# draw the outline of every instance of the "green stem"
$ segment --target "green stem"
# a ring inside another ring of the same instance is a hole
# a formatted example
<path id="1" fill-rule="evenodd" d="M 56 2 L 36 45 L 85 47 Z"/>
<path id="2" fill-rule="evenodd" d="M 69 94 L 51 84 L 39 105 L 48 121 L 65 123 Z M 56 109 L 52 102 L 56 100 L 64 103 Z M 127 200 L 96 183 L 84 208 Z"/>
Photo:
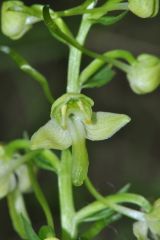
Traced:
<path id="1" fill-rule="evenodd" d="M 70 153 L 69 150 L 66 150 L 62 152 L 62 156 L 60 168 L 58 174 L 59 196 L 60 198 L 61 220 L 62 232 L 62 238 L 63 240 L 67 240 L 74 239 L 76 235 L 76 228 L 73 221 L 75 213 L 73 198 L 72 187 L 72 181 L 71 177 L 72 171 L 72 158 Z"/>
<path id="2" fill-rule="evenodd" d="M 15 152 L 18 150 L 25 149 L 26 151 L 26 149 L 28 150 L 30 146 L 30 142 L 27 140 L 22 139 L 19 139 L 15 140 L 11 142 L 8 144 L 7 145 L 5 148 L 5 150 L 8 156 L 12 156 L 14 153 Z"/>
<path id="3" fill-rule="evenodd" d="M 105 13 L 106 15 L 106 11 L 108 12 L 113 11 L 128 10 L 128 3 L 121 3 L 113 4 L 109 3 L 111 4 L 106 3 L 108 4 L 104 6 L 104 5 L 100 7 L 93 9 L 86 9 L 85 5 L 83 6 L 81 6 L 74 8 L 62 11 L 59 11 L 55 12 L 55 16 L 58 17 L 66 17 L 78 15 L 89 14 L 92 16 L 92 14 L 98 13 L 98 15 L 101 11 L 103 16 Z"/>
<path id="4" fill-rule="evenodd" d="M 81 64 L 82 52 L 76 48 L 72 46 L 73 47 L 70 47 L 69 63 L 68 66 L 68 77 L 67 92 L 71 92 L 78 93 L 80 92 L 79 82 L 80 64 Z M 89 31 L 91 26 L 91 22 L 89 22 L 87 17 L 85 14 L 82 19 L 82 20 L 78 34 L 76 39 L 79 44 L 83 45 L 85 41 L 87 35 Z"/>
<path id="5" fill-rule="evenodd" d="M 109 51 L 103 54 L 102 56 L 107 58 L 110 59 L 110 64 L 116 67 L 125 72 L 127 72 L 129 67 L 127 64 L 122 62 L 116 59 L 119 58 L 123 59 L 126 61 L 130 64 L 131 64 L 136 60 L 133 55 L 129 52 L 124 50 L 112 50 L 114 51 Z M 79 80 L 79 81 L 81 85 L 84 83 L 95 73 L 103 66 L 106 64 L 105 61 L 101 61 L 100 59 L 96 59 L 90 63 L 82 72 L 80 75 Z"/>
<path id="6" fill-rule="evenodd" d="M 146 199 L 141 196 L 136 194 L 124 193 L 118 193 L 120 194 L 111 195 L 107 197 L 104 197 L 105 202 L 101 201 L 103 200 L 96 201 L 83 208 L 76 213 L 75 220 L 77 224 L 87 217 L 96 213 L 97 212 L 107 208 L 111 208 L 116 211 L 117 211 L 116 206 L 119 207 L 115 204 L 124 203 L 130 203 L 135 204 L 141 207 L 144 211 L 149 212 L 151 208 L 150 204 L 149 203 Z M 137 218 L 141 220 L 144 216 L 144 214 L 136 211 L 133 217 L 137 214 Z M 121 210 L 123 210 L 122 208 Z M 124 212 L 123 213 L 124 215 Z"/>
<path id="7" fill-rule="evenodd" d="M 33 166 L 30 164 L 28 164 L 28 166 L 29 174 L 32 186 L 36 197 L 45 214 L 48 225 L 52 227 L 54 231 L 54 224 L 53 219 L 50 208 L 43 193 L 35 176 L 35 174 L 33 170 Z"/>
<path id="8" fill-rule="evenodd" d="M 119 205 L 117 205 L 113 203 L 108 203 L 105 198 L 106 197 L 104 197 L 98 192 L 89 179 L 88 177 L 86 180 L 86 185 L 91 194 L 98 200 L 99 200 L 107 206 L 105 207 L 109 207 L 114 210 L 133 219 L 139 220 L 143 220 L 145 219 L 144 214 L 138 211 L 133 210 Z"/>

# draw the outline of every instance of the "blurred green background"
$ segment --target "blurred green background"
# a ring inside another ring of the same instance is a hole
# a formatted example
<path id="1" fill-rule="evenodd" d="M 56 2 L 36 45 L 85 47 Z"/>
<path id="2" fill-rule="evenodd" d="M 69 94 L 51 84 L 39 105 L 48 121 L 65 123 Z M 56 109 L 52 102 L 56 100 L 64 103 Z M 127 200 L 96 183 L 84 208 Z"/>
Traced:
<path id="1" fill-rule="evenodd" d="M 108 85 L 101 88 L 84 91 L 89 96 L 94 99 L 95 103 L 94 111 L 98 110 L 128 114 L 132 120 L 130 124 L 110 139 L 102 142 L 88 142 L 90 161 L 89 175 L 99 191 L 104 194 L 113 193 L 130 181 L 132 192 L 140 193 L 152 201 L 160 196 L 160 100 L 159 89 L 152 94 L 141 96 L 135 95 L 130 89 L 123 73 L 117 71 L 117 75 Z M 5 143 L 13 139 L 22 137 L 25 130 L 31 136 L 34 132 L 49 119 L 50 106 L 46 100 L 41 89 L 37 83 L 17 69 L 14 63 L 6 56 L 2 54 L 0 56 L 0 141 Z M 143 20 L 129 13 L 122 21 L 111 27 L 106 27 L 94 26 L 88 37 L 86 45 L 89 48 L 100 53 L 113 49 L 126 49 L 137 55 L 143 52 L 160 55 L 160 15 L 153 19 L 149 19 Z M 24 56 L 29 62 L 46 76 L 55 97 L 58 97 L 65 92 L 66 84 L 66 80 L 68 49 L 59 43 L 51 37 L 44 25 L 38 24 L 20 40 L 12 42 L 0 33 L 0 44 L 11 46 Z M 59 222 L 59 217 L 57 189 L 57 184 L 55 176 L 45 172 L 39 172 L 39 179 L 48 198 L 56 219 L 57 226 Z M 99 239 L 120 240 L 130 240 L 134 239 L 132 232 L 132 221 L 125 218 L 119 222 L 103 231 Z M 0 201 L 0 239 L 7 240 L 17 240 L 19 239 L 12 229 L 5 200 Z M 37 230 L 40 225 L 45 223 L 42 212 L 33 195 L 26 195 L 27 205 L 35 227 Z M 34 3 L 48 3 L 53 5 L 54 9 L 58 10 L 74 6 L 81 2 L 73 0 L 39 1 L 31 1 L 25 0 L 27 4 Z M 75 190 L 75 198 L 77 202 L 77 208 L 91 201 L 92 199 L 85 188 Z M 75 33 L 81 18 L 74 17 L 66 20 Z M 90 60 L 84 56 L 83 63 L 83 67 Z"/>

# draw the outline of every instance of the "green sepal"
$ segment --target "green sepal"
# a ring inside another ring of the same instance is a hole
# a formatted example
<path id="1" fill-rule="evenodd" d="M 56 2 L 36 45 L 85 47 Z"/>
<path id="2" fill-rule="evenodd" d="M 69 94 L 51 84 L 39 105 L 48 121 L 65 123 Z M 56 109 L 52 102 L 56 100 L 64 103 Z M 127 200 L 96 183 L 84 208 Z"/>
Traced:
<path id="1" fill-rule="evenodd" d="M 56 119 L 52 119 L 49 121 L 36 132 L 33 135 L 31 139 L 31 148 L 34 149 L 38 149 L 42 148 L 47 149 L 55 149 L 62 150 L 66 149 L 71 146 L 71 142 L 72 143 L 70 135 L 67 129 L 63 129 L 55 120 Z"/>
<path id="2" fill-rule="evenodd" d="M 130 121 L 130 119 L 127 115 L 121 114 L 110 113 L 104 112 L 96 112 L 98 113 L 93 113 L 92 119 L 92 123 L 91 124 L 87 124 L 85 125 L 86 131 L 86 137 L 90 140 L 95 141 L 108 139 L 123 127 Z"/>
<path id="3" fill-rule="evenodd" d="M 9 211 L 13 226 L 15 230 L 23 239 L 27 239 L 26 231 L 25 230 L 21 216 L 22 215 L 26 218 L 28 222 L 30 221 L 27 213 L 25 205 L 22 194 L 20 192 L 18 188 L 8 194 L 7 199 Z"/>
<path id="4" fill-rule="evenodd" d="M 112 80 L 115 75 L 115 71 L 113 71 L 110 67 L 106 67 L 106 66 L 102 68 L 87 80 L 84 84 L 83 86 L 82 84 L 82 88 L 90 88 L 101 87 L 107 84 Z"/>
<path id="5" fill-rule="evenodd" d="M 91 18 L 90 20 L 92 23 L 99 24 L 107 26 L 112 25 L 118 22 L 124 18 L 126 16 L 127 12 L 127 11 L 124 12 L 116 16 L 105 16 L 98 19 L 93 19 Z"/>

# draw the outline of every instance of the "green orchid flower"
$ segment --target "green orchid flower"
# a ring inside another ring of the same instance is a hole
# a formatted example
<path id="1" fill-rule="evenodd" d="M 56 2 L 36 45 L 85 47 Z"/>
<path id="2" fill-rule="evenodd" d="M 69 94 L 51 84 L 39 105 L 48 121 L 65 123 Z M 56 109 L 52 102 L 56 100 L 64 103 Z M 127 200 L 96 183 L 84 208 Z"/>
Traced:
<path id="1" fill-rule="evenodd" d="M 155 238 L 155 240 L 159 239 L 160 235 L 160 199 L 158 199 L 154 204 L 151 212 L 145 215 L 145 220 L 142 222 L 136 222 L 133 226 L 133 230 L 134 234 L 138 240 L 149 240 L 148 236 L 149 230 L 154 240 Z"/>
<path id="2" fill-rule="evenodd" d="M 1 27 L 2 33 L 13 40 L 16 40 L 22 37 L 26 32 L 30 30 L 33 24 L 39 21 L 41 20 L 33 14 L 26 11 L 25 13 L 25 10 L 21 12 L 12 10 L 13 7 L 18 10 L 18 9 L 25 8 L 25 6 L 23 2 L 21 1 L 12 1 L 7 0 L 9 1 L 5 1 L 2 3 L 1 12 Z M 39 6 L 38 5 L 33 6 L 33 10 L 36 11 L 36 8 Z"/>
<path id="3" fill-rule="evenodd" d="M 3 155 L 2 152 L 2 146 L 0 146 L 0 153 L 1 151 L 0 158 L 0 199 L 4 198 L 6 196 L 11 192 L 12 192 L 17 186 L 21 193 L 27 192 L 31 189 L 31 185 L 27 168 L 25 165 L 22 165 L 14 171 L 13 172 L 14 161 L 16 161 L 18 156 L 13 157 L 13 159 L 11 160 L 6 157 L 8 156 L 5 156 L 5 152 L 3 149 Z"/>
<path id="4" fill-rule="evenodd" d="M 128 3 L 129 10 L 135 14 L 136 15 L 142 18 L 154 17 L 158 14 L 159 8 L 159 0 L 130 0 L 128 1 L 129 5 Z"/>
<path id="5" fill-rule="evenodd" d="M 31 145 L 32 149 L 45 148 L 49 149 L 53 149 L 64 150 L 72 146 L 72 152 L 73 162 L 72 173 L 73 185 L 80 186 L 86 178 L 88 170 L 88 155 L 86 147 L 86 139 L 94 141 L 104 140 L 109 138 L 130 121 L 130 119 L 127 115 L 111 113 L 101 112 L 96 113 L 92 112 L 93 101 L 89 98 L 82 94 L 65 94 L 54 103 L 51 110 L 51 119 L 32 136 L 31 141 Z"/>
<path id="6" fill-rule="evenodd" d="M 160 84 L 160 60 L 159 58 L 152 55 L 146 54 L 141 54 L 137 59 L 137 61 L 133 62 L 133 63 L 129 68 L 127 72 L 127 76 L 129 81 L 130 86 L 133 91 L 138 94 L 144 94 L 149 93 L 155 90 Z"/>

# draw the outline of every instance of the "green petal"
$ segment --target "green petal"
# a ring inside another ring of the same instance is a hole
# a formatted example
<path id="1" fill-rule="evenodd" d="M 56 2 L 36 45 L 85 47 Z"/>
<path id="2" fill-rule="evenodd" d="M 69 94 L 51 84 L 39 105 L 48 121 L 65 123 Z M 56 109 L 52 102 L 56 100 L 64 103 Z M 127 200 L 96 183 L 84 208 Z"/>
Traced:
<path id="1" fill-rule="evenodd" d="M 31 148 L 34 149 L 44 148 L 47 149 L 55 149 L 62 150 L 66 149 L 71 146 L 71 138 L 69 133 L 68 130 L 64 129 L 53 119 L 49 121 L 35 133 L 34 134 L 31 139 Z"/>
<path id="2" fill-rule="evenodd" d="M 130 121 L 130 119 L 127 115 L 121 114 L 110 113 L 102 112 L 96 112 L 98 113 L 94 113 L 92 119 L 92 124 L 87 124 L 85 125 L 86 129 L 86 134 L 88 139 L 95 141 L 96 140 L 104 140 L 109 138 L 124 126 Z"/>

